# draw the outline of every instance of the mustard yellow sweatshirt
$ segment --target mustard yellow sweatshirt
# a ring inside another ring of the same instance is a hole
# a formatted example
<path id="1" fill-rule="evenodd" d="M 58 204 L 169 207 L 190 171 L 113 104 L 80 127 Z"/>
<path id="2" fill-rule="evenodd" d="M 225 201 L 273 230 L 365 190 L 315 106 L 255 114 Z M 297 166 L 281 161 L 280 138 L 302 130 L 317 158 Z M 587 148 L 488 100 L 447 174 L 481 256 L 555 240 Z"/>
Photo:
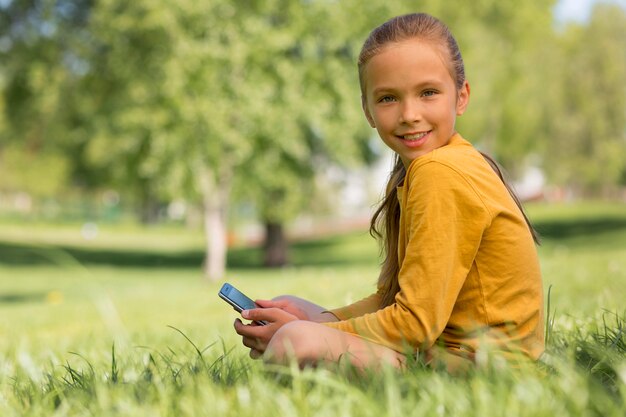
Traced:
<path id="1" fill-rule="evenodd" d="M 543 351 L 543 301 L 541 275 L 535 245 L 521 212 L 494 171 L 472 145 L 457 134 L 453 136 L 448 144 L 414 160 L 409 167 L 403 185 L 397 189 L 401 210 L 398 255 L 400 270 L 398 278 L 400 289 L 392 305 L 380 309 L 380 294 L 376 293 L 351 305 L 330 311 L 341 320 L 325 325 L 357 335 L 400 352 L 429 350 L 435 344 L 444 346 L 451 354 L 471 357 L 482 343 L 494 344 L 497 350 L 521 352 L 536 360 Z"/>

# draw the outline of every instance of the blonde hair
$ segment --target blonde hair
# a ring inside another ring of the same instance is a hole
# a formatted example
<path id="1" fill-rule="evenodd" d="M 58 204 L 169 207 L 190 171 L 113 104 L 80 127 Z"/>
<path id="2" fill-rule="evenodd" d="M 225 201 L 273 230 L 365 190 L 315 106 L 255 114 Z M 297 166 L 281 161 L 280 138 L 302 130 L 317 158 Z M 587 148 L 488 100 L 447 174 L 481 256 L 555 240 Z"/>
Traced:
<path id="1" fill-rule="evenodd" d="M 417 39 L 429 42 L 441 47 L 447 62 L 450 74 L 458 90 L 462 88 L 465 82 L 465 73 L 463 60 L 457 42 L 445 24 L 436 18 L 424 13 L 416 13 L 396 17 L 386 22 L 372 31 L 363 45 L 358 60 L 359 81 L 362 95 L 366 94 L 365 88 L 366 70 L 369 61 L 391 43 L 412 39 Z M 371 220 L 370 227 L 370 234 L 381 241 L 381 251 L 384 258 L 382 264 L 378 282 L 382 295 L 381 308 L 393 304 L 396 295 L 400 289 L 398 279 L 400 267 L 398 259 L 398 249 L 400 206 L 397 197 L 397 188 L 405 178 L 406 170 L 397 153 L 386 187 L 385 194 Z M 521 211 L 535 242 L 539 242 L 538 236 L 526 215 L 517 196 L 504 178 L 496 162 L 486 154 L 481 153 L 486 160 L 502 181 Z"/>

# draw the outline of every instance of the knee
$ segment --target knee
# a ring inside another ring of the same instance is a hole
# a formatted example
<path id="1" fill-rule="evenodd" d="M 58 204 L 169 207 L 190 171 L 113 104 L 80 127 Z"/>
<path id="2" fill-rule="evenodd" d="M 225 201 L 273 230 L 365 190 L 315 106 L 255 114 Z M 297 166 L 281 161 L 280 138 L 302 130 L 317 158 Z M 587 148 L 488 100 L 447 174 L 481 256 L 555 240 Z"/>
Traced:
<path id="1" fill-rule="evenodd" d="M 315 334 L 315 326 L 319 326 L 319 324 L 301 320 L 290 322 L 281 327 L 273 336 L 266 350 L 266 360 L 270 362 L 281 363 L 287 363 L 293 359 L 301 364 L 319 359 L 316 351 Z"/>
<path id="2" fill-rule="evenodd" d="M 291 295 L 286 294 L 284 295 L 280 295 L 273 298 L 272 297 L 272 301 L 287 301 L 296 302 L 302 300 L 301 298 Z"/>

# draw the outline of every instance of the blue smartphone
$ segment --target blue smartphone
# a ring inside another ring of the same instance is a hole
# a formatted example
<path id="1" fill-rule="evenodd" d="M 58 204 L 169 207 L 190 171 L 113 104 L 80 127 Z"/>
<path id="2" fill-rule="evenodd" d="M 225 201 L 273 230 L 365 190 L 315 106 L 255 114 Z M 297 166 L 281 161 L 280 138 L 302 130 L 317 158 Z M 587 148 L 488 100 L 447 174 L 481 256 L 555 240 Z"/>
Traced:
<path id="1" fill-rule="evenodd" d="M 259 306 L 251 299 L 242 293 L 233 286 L 225 282 L 221 288 L 218 294 L 220 298 L 224 300 L 233 307 L 236 311 L 240 313 L 244 310 L 259 308 Z M 257 324 L 261 325 L 265 325 L 268 323 L 264 321 L 253 321 Z"/>

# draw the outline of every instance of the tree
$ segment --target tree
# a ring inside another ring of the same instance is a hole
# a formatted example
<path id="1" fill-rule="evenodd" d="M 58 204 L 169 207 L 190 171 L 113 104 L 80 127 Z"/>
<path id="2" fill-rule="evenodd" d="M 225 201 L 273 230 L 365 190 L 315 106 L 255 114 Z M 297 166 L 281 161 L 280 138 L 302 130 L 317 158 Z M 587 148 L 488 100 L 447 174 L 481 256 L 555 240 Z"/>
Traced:
<path id="1" fill-rule="evenodd" d="M 121 172 L 139 180 L 144 187 L 154 187 L 149 194 L 169 196 L 183 195 L 193 201 L 201 201 L 207 240 L 206 275 L 213 279 L 219 279 L 224 273 L 226 245 L 225 218 L 234 169 L 247 154 L 250 147 L 246 140 L 250 135 L 250 126 L 246 119 L 247 107 L 246 92 L 250 87 L 244 78 L 245 60 L 251 49 L 236 26 L 241 23 L 232 14 L 235 10 L 229 2 L 213 2 L 207 5 L 191 1 L 181 1 L 174 4 L 163 1 L 138 1 L 130 3 L 116 0 L 101 1 L 94 9 L 90 25 L 94 48 L 85 58 L 90 64 L 90 71 L 84 82 L 88 90 L 94 93 L 94 101 L 89 108 L 93 115 L 90 125 L 96 133 L 88 142 L 88 156 L 97 164 L 126 167 Z"/>
<path id="2" fill-rule="evenodd" d="M 203 207 L 207 240 L 207 275 L 215 280 L 223 275 L 226 247 L 225 220 L 234 179 L 238 176 L 258 187 L 261 176 L 275 207 L 271 210 L 261 207 L 262 215 L 271 223 L 277 211 L 289 212 L 293 201 L 284 191 L 290 187 L 294 178 L 310 181 L 315 151 L 322 143 L 325 151 L 355 153 L 354 132 L 329 140 L 337 125 L 358 112 L 358 97 L 346 86 L 345 77 L 354 77 L 344 69 L 349 62 L 345 41 L 328 34 L 321 36 L 313 23 L 331 6 L 322 2 L 296 3 L 284 0 L 268 0 L 256 3 L 216 1 L 208 5 L 190 1 L 172 3 L 155 1 L 122 2 L 118 0 L 100 2 L 94 9 L 90 25 L 94 51 L 84 58 L 91 65 L 85 80 L 86 90 L 91 91 L 95 101 L 83 107 L 94 113 L 89 123 L 94 132 L 87 145 L 87 153 L 95 164 L 114 165 L 122 161 L 134 160 L 133 167 L 152 184 L 159 184 L 159 193 L 169 196 L 182 195 L 191 201 L 199 201 Z M 265 174 L 269 168 L 285 174 L 271 182 Z M 354 97 L 349 110 L 345 110 L 347 97 Z"/>
<path id="3" fill-rule="evenodd" d="M 67 98 L 67 88 L 75 79 L 72 56 L 68 53 L 75 39 L 70 35 L 84 26 L 86 2 L 52 1 L 41 0 L 37 1 L 11 1 L 0 6 L 0 85 L 2 108 L 0 131 L 0 189 L 26 192 L 35 197 L 52 197 L 67 187 L 71 173 L 73 160 L 67 151 L 68 147 L 64 126 L 64 103 Z"/>
<path id="4" fill-rule="evenodd" d="M 553 52 L 552 9 L 555 1 L 536 0 L 523 2 L 508 2 L 484 0 L 453 7 L 449 3 L 441 6 L 444 20 L 450 20 L 450 26 L 460 45 L 465 60 L 467 76 L 472 90 L 468 111 L 458 120 L 459 128 L 479 148 L 494 156 L 515 177 L 521 175 L 526 164 L 526 156 L 540 150 L 546 133 L 542 128 L 541 123 L 545 109 L 542 99 L 548 80 L 540 64 Z"/>
<path id="5" fill-rule="evenodd" d="M 549 134 L 544 150 L 545 169 L 556 184 L 568 184 L 580 193 L 591 195 L 607 194 L 618 183 L 626 168 L 626 82 L 626 10 L 616 5 L 599 5 L 595 6 L 589 22 L 580 24 L 571 23 L 560 35 L 549 69 L 552 79 L 545 98 L 550 104 L 545 114 L 544 124 Z"/>
<path id="6" fill-rule="evenodd" d="M 360 110 L 358 80 L 355 65 L 361 40 L 366 30 L 365 24 L 356 30 L 355 25 L 343 25 L 348 14 L 346 6 L 319 2 L 305 5 L 287 1 L 287 7 L 261 8 L 254 13 L 263 16 L 268 25 L 266 30 L 278 33 L 285 40 L 280 47 L 260 45 L 261 52 L 250 67 L 257 78 L 256 86 L 265 92 L 256 122 L 257 127 L 253 139 L 254 148 L 250 158 L 245 164 L 247 174 L 238 188 L 242 197 L 252 200 L 265 227 L 265 266 L 282 266 L 288 262 L 285 224 L 320 195 L 315 193 L 315 176 L 331 164 L 346 165 L 359 165 L 372 156 L 367 143 L 369 131 Z"/>

